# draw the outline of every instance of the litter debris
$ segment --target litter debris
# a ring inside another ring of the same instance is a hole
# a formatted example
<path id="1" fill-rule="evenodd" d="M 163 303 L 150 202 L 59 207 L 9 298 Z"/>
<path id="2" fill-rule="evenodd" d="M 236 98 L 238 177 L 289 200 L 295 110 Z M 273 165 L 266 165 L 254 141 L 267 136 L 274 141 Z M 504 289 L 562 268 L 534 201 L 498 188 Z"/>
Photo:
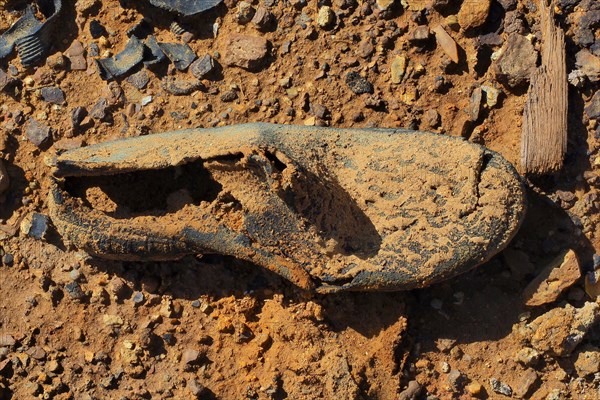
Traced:
<path id="1" fill-rule="evenodd" d="M 192 16 L 211 9 L 219 5 L 223 0 L 149 0 L 152 5 L 184 16 Z"/>
<path id="2" fill-rule="evenodd" d="M 109 58 L 97 59 L 96 63 L 101 79 L 108 80 L 119 77 L 127 73 L 142 61 L 144 57 L 145 49 L 144 45 L 137 37 L 132 36 L 129 40 L 124 50 L 113 57 Z"/>

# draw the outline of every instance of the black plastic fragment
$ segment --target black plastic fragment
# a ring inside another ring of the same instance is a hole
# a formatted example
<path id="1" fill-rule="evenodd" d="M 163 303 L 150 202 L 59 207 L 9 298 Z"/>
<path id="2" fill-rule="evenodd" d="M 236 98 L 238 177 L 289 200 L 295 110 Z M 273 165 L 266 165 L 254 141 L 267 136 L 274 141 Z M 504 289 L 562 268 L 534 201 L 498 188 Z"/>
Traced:
<path id="1" fill-rule="evenodd" d="M 111 58 L 97 59 L 96 63 L 101 79 L 108 80 L 121 76 L 125 74 L 141 62 L 144 58 L 145 46 L 137 37 L 132 36 L 129 40 L 124 50 Z"/>
<path id="2" fill-rule="evenodd" d="M 62 0 L 38 0 L 39 9 L 47 19 L 43 22 L 38 20 L 35 16 L 35 10 L 33 5 L 28 5 L 23 16 L 12 26 L 0 36 L 0 59 L 6 57 L 16 48 L 23 66 L 27 67 L 42 59 L 52 42 L 51 32 L 55 22 L 62 9 Z"/>
<path id="3" fill-rule="evenodd" d="M 169 59 L 175 66 L 179 70 L 183 70 L 187 69 L 192 62 L 196 59 L 196 55 L 189 45 L 185 44 L 175 43 L 158 43 L 158 45 L 162 51 Z"/>
<path id="4" fill-rule="evenodd" d="M 153 65 L 162 62 L 166 57 L 159 45 L 155 37 L 152 35 L 147 38 L 145 45 L 144 64 L 147 66 Z"/>
<path id="5" fill-rule="evenodd" d="M 150 3 L 155 6 L 184 16 L 191 16 L 213 8 L 219 5 L 223 0 L 150 0 Z"/>

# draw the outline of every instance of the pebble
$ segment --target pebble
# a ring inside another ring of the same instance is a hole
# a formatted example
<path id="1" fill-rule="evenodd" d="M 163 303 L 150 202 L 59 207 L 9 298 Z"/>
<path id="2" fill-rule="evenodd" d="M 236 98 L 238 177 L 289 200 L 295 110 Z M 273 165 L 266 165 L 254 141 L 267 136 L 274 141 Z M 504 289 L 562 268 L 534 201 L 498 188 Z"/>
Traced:
<path id="1" fill-rule="evenodd" d="M 48 363 L 47 367 L 48 371 L 54 373 L 59 373 L 61 370 L 61 364 L 56 360 L 52 360 Z"/>
<path id="2" fill-rule="evenodd" d="M 16 344 L 16 340 L 14 339 L 12 335 L 8 334 L 0 334 L 0 347 L 11 347 L 15 345 Z"/>
<path id="3" fill-rule="evenodd" d="M 103 25 L 102 26 L 98 20 L 92 20 L 89 25 L 89 30 L 90 34 L 94 39 L 98 39 L 103 36 L 107 33 L 106 30 Z"/>
<path id="4" fill-rule="evenodd" d="M 420 44 L 429 40 L 431 34 L 430 30 L 428 26 L 417 26 L 413 31 L 410 38 L 411 41 Z"/>
<path id="5" fill-rule="evenodd" d="M 123 325 L 123 320 L 120 316 L 112 314 L 107 314 L 103 315 L 103 322 L 105 326 L 112 327 L 119 327 Z"/>
<path id="6" fill-rule="evenodd" d="M 38 240 L 42 240 L 45 236 L 48 228 L 49 219 L 46 215 L 34 212 L 22 219 L 20 226 L 21 231 L 27 235 L 34 238 Z"/>
<path id="7" fill-rule="evenodd" d="M 65 58 L 61 52 L 57 52 L 57 53 L 50 56 L 46 59 L 46 64 L 51 68 L 55 70 L 59 70 L 64 69 L 66 65 L 66 61 Z"/>
<path id="8" fill-rule="evenodd" d="M 139 292 L 134 292 L 132 299 L 135 305 L 140 305 L 145 301 L 145 297 L 143 293 L 138 291 Z"/>
<path id="9" fill-rule="evenodd" d="M 153 99 L 153 97 L 151 96 L 146 96 L 141 99 L 140 104 L 143 106 L 145 106 L 151 103 Z"/>
<path id="10" fill-rule="evenodd" d="M 498 0 L 498 1 L 503 8 L 504 10 L 509 11 L 515 9 L 517 5 L 517 0 Z"/>
<path id="11" fill-rule="evenodd" d="M 392 83 L 397 84 L 401 83 L 406 71 L 408 61 L 406 57 L 401 55 L 395 57 L 391 65 L 391 79 Z"/>
<path id="12" fill-rule="evenodd" d="M 60 88 L 56 87 L 43 87 L 40 91 L 43 100 L 52 104 L 56 104 L 61 105 L 65 103 L 65 94 Z"/>
<path id="13" fill-rule="evenodd" d="M 347 74 L 345 80 L 346 83 L 353 93 L 358 94 L 373 93 L 374 89 L 373 85 L 368 81 L 364 78 L 357 72 L 352 71 Z"/>
<path id="14" fill-rule="evenodd" d="M 179 79 L 175 77 L 171 76 L 165 76 L 161 81 L 161 86 L 165 91 L 169 93 L 177 96 L 188 95 L 194 92 L 203 88 L 204 86 L 200 80 L 194 79 Z"/>
<path id="15" fill-rule="evenodd" d="M 25 130 L 26 137 L 37 147 L 43 147 L 47 143 L 50 138 L 51 134 L 51 129 L 47 125 L 43 124 L 32 118 L 29 118 L 27 126 Z"/>
<path id="16" fill-rule="evenodd" d="M 491 6 L 491 0 L 478 0 L 476 1 L 464 1 L 458 14 L 458 20 L 459 24 L 463 30 L 470 30 L 481 26 L 486 22 Z"/>
<path id="17" fill-rule="evenodd" d="M 203 352 L 200 352 L 199 350 L 188 348 L 183 351 L 181 360 L 184 365 L 192 365 L 197 364 L 200 359 L 204 356 Z"/>
<path id="18" fill-rule="evenodd" d="M 142 69 L 136 73 L 126 78 L 126 81 L 137 89 L 141 90 L 145 88 L 149 82 L 150 78 L 146 70 Z"/>
<path id="19" fill-rule="evenodd" d="M 224 63 L 230 66 L 235 66 L 249 70 L 255 70 L 261 67 L 263 64 L 268 52 L 268 41 L 264 38 L 256 36 L 237 34 L 227 38 L 225 45 L 226 50 L 223 59 Z"/>
<path id="20" fill-rule="evenodd" d="M 65 289 L 69 296 L 74 299 L 77 300 L 82 300 L 85 296 L 85 295 L 80 286 L 77 282 L 70 282 L 65 285 Z"/>
<path id="21" fill-rule="evenodd" d="M 574 364 L 578 376 L 583 378 L 596 373 L 600 372 L 600 348 L 590 345 L 585 345 L 578 354 Z"/>
<path id="22" fill-rule="evenodd" d="M 10 179 L 8 173 L 4 164 L 4 160 L 0 159 L 0 195 L 2 195 L 9 187 L 10 183 Z"/>
<path id="23" fill-rule="evenodd" d="M 102 121 L 106 119 L 108 115 L 107 112 L 108 104 L 108 100 L 102 96 L 95 104 L 92 108 L 89 114 L 91 118 Z"/>
<path id="24" fill-rule="evenodd" d="M 482 394 L 483 388 L 482 384 L 475 380 L 468 384 L 465 389 L 468 393 L 476 397 Z"/>
<path id="25" fill-rule="evenodd" d="M 469 105 L 466 110 L 468 116 L 470 121 L 474 122 L 478 120 L 480 115 L 481 105 L 483 96 L 483 92 L 480 87 L 476 87 L 472 92 Z"/>
<path id="26" fill-rule="evenodd" d="M 88 114 L 86 108 L 84 107 L 78 106 L 80 107 L 75 107 L 71 112 L 71 122 L 72 126 L 74 129 L 78 129 L 85 118 Z"/>
<path id="27" fill-rule="evenodd" d="M 600 90 L 597 90 L 590 101 L 588 105 L 584 109 L 587 116 L 591 119 L 600 119 Z"/>
<path id="28" fill-rule="evenodd" d="M 12 266 L 14 262 L 14 257 L 11 253 L 7 253 L 2 256 L 2 263 L 7 266 Z"/>
<path id="29" fill-rule="evenodd" d="M 107 289 L 110 294 L 117 300 L 122 300 L 128 296 L 130 292 L 130 288 L 127 284 L 122 278 L 115 276 L 108 282 Z"/>
<path id="30" fill-rule="evenodd" d="M 29 348 L 26 352 L 29 356 L 36 360 L 41 361 L 45 359 L 47 355 L 46 351 L 42 348 L 38 346 L 34 346 L 34 347 Z"/>
<path id="31" fill-rule="evenodd" d="M 484 93 L 485 97 L 485 102 L 488 107 L 491 108 L 495 107 L 498 103 L 499 97 L 501 92 L 497 89 L 492 86 L 487 85 L 483 85 L 482 84 L 481 89 Z"/>
<path id="32" fill-rule="evenodd" d="M 524 347 L 518 351 L 515 356 L 515 360 L 526 366 L 532 367 L 536 365 L 539 361 L 541 357 L 540 353 L 534 349 L 529 347 Z"/>
<path id="33" fill-rule="evenodd" d="M 512 392 L 513 392 L 512 388 L 508 385 L 502 382 L 501 382 L 494 378 L 491 378 L 489 381 L 492 390 L 496 393 L 501 394 L 505 396 L 512 396 Z"/>
<path id="34" fill-rule="evenodd" d="M 439 25 L 432 29 L 435 35 L 437 43 L 451 60 L 455 63 L 459 63 L 458 46 L 454 40 L 446 31 L 441 25 Z"/>
<path id="35" fill-rule="evenodd" d="M 243 24 L 249 23 L 254 15 L 255 11 L 251 4 L 243 0 L 238 3 L 237 8 L 237 19 L 238 23 Z"/>
<path id="36" fill-rule="evenodd" d="M 421 394 L 422 390 L 422 389 L 421 385 L 415 380 L 411 380 L 408 384 L 406 389 L 405 389 L 398 395 L 397 400 L 411 400 L 418 399 Z"/>
<path id="37" fill-rule="evenodd" d="M 268 30 L 274 23 L 275 19 L 273 14 L 263 5 L 258 6 L 254 15 L 251 21 L 256 27 L 258 30 L 263 31 Z"/>
<path id="38" fill-rule="evenodd" d="M 18 81 L 16 78 L 12 77 L 6 73 L 6 72 L 1 69 L 0 70 L 0 91 L 6 91 L 16 85 Z"/>
<path id="39" fill-rule="evenodd" d="M 600 57 L 595 56 L 591 52 L 586 49 L 581 49 L 576 55 L 576 66 L 590 81 L 594 83 L 600 81 Z"/>
<path id="40" fill-rule="evenodd" d="M 543 314 L 527 325 L 524 334 L 526 339 L 530 341 L 532 347 L 542 352 L 547 352 L 554 356 L 564 357 L 570 355 L 581 342 L 588 331 L 600 318 L 600 305 L 594 302 L 586 302 L 582 308 L 575 308 L 569 304 L 555 308 Z"/>
<path id="41" fill-rule="evenodd" d="M 195 61 L 191 64 L 190 69 L 192 75 L 198 79 L 203 79 L 213 72 L 214 72 L 216 68 L 215 61 L 208 53 Z"/>
<path id="42" fill-rule="evenodd" d="M 196 379 L 192 378 L 187 381 L 187 387 L 192 395 L 199 399 L 201 398 L 206 389 L 204 386 L 199 383 Z"/>
<path id="43" fill-rule="evenodd" d="M 532 43 L 526 37 L 519 34 L 513 33 L 508 38 L 505 44 L 500 51 L 500 54 L 495 63 L 495 72 L 497 79 L 501 82 L 506 83 L 509 87 L 514 88 L 529 82 L 531 74 L 535 71 L 538 55 Z"/>
<path id="44" fill-rule="evenodd" d="M 525 289 L 523 296 L 525 300 L 525 304 L 529 306 L 537 306 L 549 303 L 557 300 L 564 290 L 570 287 L 578 281 L 581 277 L 580 267 L 576 255 L 573 250 L 569 250 L 549 263 L 540 274 L 529 283 Z"/>
<path id="45" fill-rule="evenodd" d="M 455 391 L 456 391 L 460 390 L 461 380 L 463 379 L 463 375 L 462 374 L 459 370 L 454 369 L 452 370 L 451 370 L 447 377 L 447 381 L 449 386 Z"/>
<path id="46" fill-rule="evenodd" d="M 79 41 L 75 40 L 64 53 L 69 61 L 69 65 L 71 70 L 87 70 L 87 61 L 85 57 L 85 49 Z"/>
<path id="47" fill-rule="evenodd" d="M 442 362 L 440 365 L 440 368 L 441 372 L 445 373 L 449 373 L 451 369 L 450 365 L 446 362 Z"/>
<path id="48" fill-rule="evenodd" d="M 538 380 L 538 376 L 536 372 L 532 369 L 528 369 L 516 375 L 518 376 L 514 385 L 514 394 L 519 398 L 525 398 L 529 395 L 531 390 L 536 384 Z"/>
<path id="49" fill-rule="evenodd" d="M 325 29 L 331 27 L 335 22 L 335 14 L 332 9 L 328 6 L 323 6 L 319 9 L 317 19 L 317 23 L 320 27 Z"/>

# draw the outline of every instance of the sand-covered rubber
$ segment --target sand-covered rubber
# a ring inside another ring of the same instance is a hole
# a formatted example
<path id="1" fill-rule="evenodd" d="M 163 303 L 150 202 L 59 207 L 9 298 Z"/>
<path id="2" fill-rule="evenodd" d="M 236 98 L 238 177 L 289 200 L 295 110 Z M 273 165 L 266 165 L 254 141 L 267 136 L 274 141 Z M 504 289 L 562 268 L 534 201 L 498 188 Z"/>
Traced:
<path id="1" fill-rule="evenodd" d="M 71 243 L 95 256 L 123 260 L 172 260 L 187 254 L 217 253 L 237 257 L 276 272 L 304 289 L 330 293 L 341 290 L 402 290 L 423 287 L 460 274 L 490 259 L 505 247 L 517 231 L 526 211 L 523 183 L 512 165 L 497 153 L 461 139 L 437 134 L 393 129 L 340 129 L 255 123 L 210 129 L 191 129 L 107 142 L 69 151 L 57 156 L 50 199 L 50 214 L 56 228 Z"/>

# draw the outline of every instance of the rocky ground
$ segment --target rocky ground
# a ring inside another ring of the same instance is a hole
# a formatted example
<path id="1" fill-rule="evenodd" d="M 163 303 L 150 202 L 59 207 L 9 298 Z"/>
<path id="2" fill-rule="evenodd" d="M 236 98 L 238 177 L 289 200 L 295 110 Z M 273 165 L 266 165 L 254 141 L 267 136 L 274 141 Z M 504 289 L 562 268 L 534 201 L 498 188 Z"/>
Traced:
<path id="1" fill-rule="evenodd" d="M 65 1 L 49 57 L 26 69 L 14 52 L 0 61 L 0 256 L 0 399 L 146 399 L 150 398 L 289 399 L 341 398 L 368 399 L 524 398 L 541 399 L 600 399 L 600 308 L 599 304 L 600 234 L 598 210 L 600 124 L 600 3 L 594 0 L 556 0 L 556 21 L 566 34 L 569 81 L 569 140 L 564 169 L 554 176 L 527 178 L 530 210 L 521 230 L 508 249 L 478 269 L 435 287 L 403 293 L 359 293 L 313 296 L 254 266 L 218 256 L 192 257 L 169 263 L 134 263 L 98 261 L 64 244 L 47 217 L 48 165 L 57 151 L 104 141 L 190 127 L 208 127 L 255 121 L 345 127 L 404 127 L 463 137 L 497 151 L 519 166 L 521 121 L 529 78 L 540 59 L 539 7 L 534 0 L 380 0 L 376 1 L 230 0 L 201 15 L 172 25 L 173 15 L 149 6 L 146 1 Z M 154 65 L 146 53 L 129 53 L 112 64 L 106 60 L 125 50 L 133 35 L 148 48 L 153 36 L 168 56 Z M 1 1 L 0 33 L 18 20 L 24 1 Z"/>

